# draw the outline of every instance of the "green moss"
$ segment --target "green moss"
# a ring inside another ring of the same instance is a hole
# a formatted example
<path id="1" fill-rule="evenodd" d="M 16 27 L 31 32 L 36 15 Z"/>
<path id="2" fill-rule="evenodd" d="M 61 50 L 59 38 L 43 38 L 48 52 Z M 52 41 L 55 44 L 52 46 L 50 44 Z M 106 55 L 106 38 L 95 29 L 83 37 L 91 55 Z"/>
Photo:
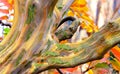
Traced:
<path id="1" fill-rule="evenodd" d="M 55 52 L 51 51 L 46 51 L 45 54 L 44 52 L 42 56 L 52 56 L 55 57 L 53 56 L 58 56 L 59 54 Z"/>
<path id="2" fill-rule="evenodd" d="M 29 29 L 27 33 L 25 41 L 27 41 L 30 37 L 33 31 L 32 29 Z"/>
<path id="3" fill-rule="evenodd" d="M 48 58 L 48 63 L 53 64 L 62 64 L 67 63 L 62 60 L 58 58 L 50 58 L 49 60 Z"/>
<path id="4" fill-rule="evenodd" d="M 26 22 L 28 24 L 29 24 L 34 20 L 35 10 L 35 5 L 30 5 L 28 8 L 28 16 Z"/>
<path id="5" fill-rule="evenodd" d="M 70 47 L 70 46 L 63 44 L 56 44 L 58 50 L 61 50 L 59 49 L 64 50 L 69 50 L 67 51 L 72 50 L 73 50 L 75 49 Z"/>
<path id="6" fill-rule="evenodd" d="M 23 50 L 18 57 L 15 65 L 16 67 L 20 62 L 25 53 L 25 51 Z"/>
<path id="7" fill-rule="evenodd" d="M 64 31 L 63 32 L 63 37 L 67 38 L 68 34 Z"/>
<path id="8" fill-rule="evenodd" d="M 79 52 L 81 50 L 78 48 L 74 48 L 74 52 Z"/>
<path id="9" fill-rule="evenodd" d="M 46 51 L 47 50 L 50 48 L 50 47 L 52 43 L 52 41 L 48 40 L 47 45 Z"/>
<path id="10" fill-rule="evenodd" d="M 65 38 L 63 39 L 68 38 L 68 34 L 67 33 L 64 29 L 61 29 L 57 32 L 56 33 L 57 36 L 62 35 L 62 37 Z"/>
<path id="11" fill-rule="evenodd" d="M 35 63 L 32 64 L 36 67 L 34 68 L 38 68 L 44 65 L 42 64 L 33 62 Z"/>

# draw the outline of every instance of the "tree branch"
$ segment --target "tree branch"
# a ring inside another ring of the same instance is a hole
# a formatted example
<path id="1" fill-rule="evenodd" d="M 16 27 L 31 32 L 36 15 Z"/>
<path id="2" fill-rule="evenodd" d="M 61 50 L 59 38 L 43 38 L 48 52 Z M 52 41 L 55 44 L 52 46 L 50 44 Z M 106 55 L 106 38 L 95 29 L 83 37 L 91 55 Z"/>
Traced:
<path id="1" fill-rule="evenodd" d="M 120 43 L 120 18 L 116 19 L 115 21 L 111 22 L 110 22 L 106 24 L 101 28 L 99 32 L 94 33 L 94 34 L 84 41 L 79 43 L 68 43 L 64 45 L 65 44 L 60 44 L 53 46 L 53 47 L 49 52 L 48 50 L 49 54 L 45 55 L 39 57 L 39 63 L 38 63 L 34 61 L 34 64 L 39 64 L 38 68 L 36 68 L 33 72 L 33 74 L 36 74 L 45 70 L 55 68 L 63 68 L 72 67 L 85 63 L 89 62 L 94 60 L 101 59 L 106 52 L 111 48 L 117 44 Z M 57 55 L 51 55 L 50 52 L 54 52 L 52 53 Z M 64 54 L 65 51 L 68 54 Z"/>

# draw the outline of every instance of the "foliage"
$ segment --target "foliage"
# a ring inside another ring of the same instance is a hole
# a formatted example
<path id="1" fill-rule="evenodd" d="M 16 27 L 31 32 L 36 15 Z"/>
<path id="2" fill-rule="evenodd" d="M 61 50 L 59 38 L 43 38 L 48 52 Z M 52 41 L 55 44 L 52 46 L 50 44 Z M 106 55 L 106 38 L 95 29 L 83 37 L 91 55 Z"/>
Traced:
<path id="1" fill-rule="evenodd" d="M 108 64 L 104 62 L 102 63 L 98 63 L 94 66 L 97 68 L 109 68 Z"/>
<path id="2" fill-rule="evenodd" d="M 88 8 L 86 0 L 75 0 L 75 1 L 71 6 L 69 11 L 68 12 L 68 16 L 76 16 L 82 20 L 80 21 L 82 21 L 80 25 L 83 26 L 81 27 L 87 30 L 87 32 L 92 33 L 93 32 L 97 32 L 98 30 L 97 26 L 93 23 L 95 22 L 90 18 L 90 15 L 88 15 L 89 8 Z"/>
<path id="3" fill-rule="evenodd" d="M 4 34 L 7 35 L 9 33 L 10 29 L 11 28 L 4 28 Z"/>

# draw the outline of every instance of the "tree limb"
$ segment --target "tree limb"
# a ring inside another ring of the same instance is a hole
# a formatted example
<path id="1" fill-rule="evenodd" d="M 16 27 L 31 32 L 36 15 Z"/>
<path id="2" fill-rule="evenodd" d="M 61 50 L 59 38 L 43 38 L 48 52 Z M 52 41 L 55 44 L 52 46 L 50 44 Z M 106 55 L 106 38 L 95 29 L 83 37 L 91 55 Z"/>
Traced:
<path id="1" fill-rule="evenodd" d="M 39 58 L 39 60 L 38 59 L 34 59 L 36 60 L 31 64 L 35 63 L 33 64 L 37 64 L 39 65 L 38 68 L 37 68 L 31 73 L 36 74 L 43 71 L 48 69 L 59 68 L 65 68 L 72 67 L 85 63 L 95 60 L 101 59 L 106 52 L 111 48 L 117 44 L 120 43 L 120 18 L 119 18 L 112 22 L 109 22 L 103 26 L 100 30 L 101 31 L 99 31 L 95 33 L 87 39 L 85 41 L 78 43 L 68 43 L 64 45 L 65 44 L 61 45 L 63 44 L 54 45 L 52 49 L 50 49 L 49 54 L 45 55 L 45 52 L 42 57 L 41 55 Z M 51 55 L 50 52 L 52 52 L 57 55 Z M 63 52 L 67 52 L 69 54 L 63 54 Z M 40 61 L 39 62 L 38 64 L 36 61 Z"/>

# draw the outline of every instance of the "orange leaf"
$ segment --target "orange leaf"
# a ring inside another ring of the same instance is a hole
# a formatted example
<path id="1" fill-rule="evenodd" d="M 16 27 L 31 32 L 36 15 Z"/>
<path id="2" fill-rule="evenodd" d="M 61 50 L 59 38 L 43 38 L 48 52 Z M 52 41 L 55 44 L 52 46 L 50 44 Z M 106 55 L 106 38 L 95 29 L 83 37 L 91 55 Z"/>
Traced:
<path id="1" fill-rule="evenodd" d="M 120 48 L 118 46 L 114 46 L 116 47 L 112 48 L 112 50 L 111 50 L 115 57 L 120 61 L 120 50 L 119 52 Z"/>
<path id="2" fill-rule="evenodd" d="M 59 43 L 63 44 L 69 42 L 66 40 L 64 40 Z"/>
<path id="3" fill-rule="evenodd" d="M 68 11 L 68 14 L 66 15 L 70 16 L 74 16 L 74 13 L 72 11 Z"/>
<path id="4" fill-rule="evenodd" d="M 14 0 L 7 0 L 9 4 L 14 4 Z"/>
<path id="5" fill-rule="evenodd" d="M 75 6 L 80 7 L 78 6 L 82 7 L 86 5 L 87 4 L 86 0 L 75 0 L 73 4 L 70 6 L 74 6 L 77 7 Z"/>
<path id="6" fill-rule="evenodd" d="M 4 20 L 8 19 L 8 16 L 2 16 L 1 18 L 0 16 L 0 20 Z"/>

